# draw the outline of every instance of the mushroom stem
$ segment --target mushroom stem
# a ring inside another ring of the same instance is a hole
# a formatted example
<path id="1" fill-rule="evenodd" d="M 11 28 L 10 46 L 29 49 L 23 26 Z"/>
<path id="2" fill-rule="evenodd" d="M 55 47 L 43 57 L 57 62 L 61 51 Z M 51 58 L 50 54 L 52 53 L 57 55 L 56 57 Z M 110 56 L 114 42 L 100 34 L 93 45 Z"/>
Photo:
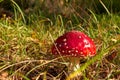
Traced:
<path id="1" fill-rule="evenodd" d="M 70 70 L 75 71 L 80 67 L 79 62 L 80 64 L 80 58 L 78 57 L 69 57 L 70 65 Z"/>

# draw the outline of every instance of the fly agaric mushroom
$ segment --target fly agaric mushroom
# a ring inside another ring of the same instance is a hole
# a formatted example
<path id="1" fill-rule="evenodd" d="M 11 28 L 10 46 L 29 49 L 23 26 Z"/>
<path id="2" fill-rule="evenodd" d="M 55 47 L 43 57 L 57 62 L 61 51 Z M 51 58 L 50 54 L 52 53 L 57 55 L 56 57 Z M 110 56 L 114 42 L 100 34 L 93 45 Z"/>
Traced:
<path id="1" fill-rule="evenodd" d="M 82 58 L 89 57 L 90 55 L 90 57 L 95 55 L 96 53 L 96 48 L 94 43 L 91 38 L 88 37 L 88 36 L 81 32 L 77 31 L 73 31 L 75 30 L 68 32 L 59 37 L 55 42 L 55 43 L 52 47 L 52 54 L 57 55 L 61 54 L 59 55 L 69 56 L 70 62 L 71 60 L 72 65 L 74 68 L 75 70 L 76 66 L 78 69 L 79 65 L 80 58 Z"/>

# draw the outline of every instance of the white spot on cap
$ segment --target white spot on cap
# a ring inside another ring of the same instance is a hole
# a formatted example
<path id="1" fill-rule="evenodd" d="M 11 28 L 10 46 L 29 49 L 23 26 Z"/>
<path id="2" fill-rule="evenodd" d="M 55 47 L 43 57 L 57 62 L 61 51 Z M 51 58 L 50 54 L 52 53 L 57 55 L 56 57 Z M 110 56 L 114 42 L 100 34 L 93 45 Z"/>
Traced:
<path id="1" fill-rule="evenodd" d="M 59 48 L 60 47 L 63 45 L 59 44 Z"/>
<path id="2" fill-rule="evenodd" d="M 91 54 L 89 53 L 87 53 L 87 56 L 91 56 Z"/>
<path id="3" fill-rule="evenodd" d="M 86 48 L 90 47 L 90 44 L 88 44 L 84 46 Z"/>
<path id="4" fill-rule="evenodd" d="M 74 54 L 74 56 L 77 56 L 77 54 Z"/>
<path id="5" fill-rule="evenodd" d="M 74 56 L 74 53 L 70 54 L 73 56 Z"/>
<path id="6" fill-rule="evenodd" d="M 80 38 L 81 38 L 81 36 L 77 37 Z"/>
<path id="7" fill-rule="evenodd" d="M 62 50 L 62 54 L 63 53 L 66 51 Z"/>
<path id="8" fill-rule="evenodd" d="M 64 43 L 64 45 L 67 45 L 67 43 Z"/>
<path id="9" fill-rule="evenodd" d="M 89 42 L 85 39 L 84 38 L 84 43 L 87 44 Z"/>
<path id="10" fill-rule="evenodd" d="M 78 49 L 78 47 L 74 47 L 77 49 Z"/>
<path id="11" fill-rule="evenodd" d="M 83 54 L 83 52 L 79 53 L 82 54 Z"/>
<path id="12" fill-rule="evenodd" d="M 71 53 L 70 49 L 68 52 L 69 53 Z"/>
<path id="13" fill-rule="evenodd" d="M 90 51 L 89 56 L 93 57 L 91 56 L 95 56 L 94 55 L 93 53 L 92 55 Z"/>
<path id="14" fill-rule="evenodd" d="M 76 48 L 71 48 L 74 50 Z"/>
<path id="15" fill-rule="evenodd" d="M 63 39 L 64 42 L 68 41 L 66 40 L 68 39 Z"/>
<path id="16" fill-rule="evenodd" d="M 68 48 L 68 46 L 65 47 Z"/>
<path id="17" fill-rule="evenodd" d="M 83 53 L 81 56 L 85 57 L 84 56 Z"/>
<path id="18" fill-rule="evenodd" d="M 78 50 L 74 51 L 78 53 Z"/>
<path id="19" fill-rule="evenodd" d="M 84 36 L 87 37 L 87 35 Z"/>

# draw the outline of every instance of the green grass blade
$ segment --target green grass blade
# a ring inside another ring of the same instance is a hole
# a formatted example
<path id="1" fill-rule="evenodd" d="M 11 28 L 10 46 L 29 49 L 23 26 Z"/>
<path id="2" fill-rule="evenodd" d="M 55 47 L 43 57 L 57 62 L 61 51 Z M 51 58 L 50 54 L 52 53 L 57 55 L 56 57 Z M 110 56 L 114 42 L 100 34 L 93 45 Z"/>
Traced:
<path id="1" fill-rule="evenodd" d="M 17 7 L 17 8 L 19 12 L 20 12 L 24 22 L 25 24 L 26 22 L 23 11 L 21 9 L 17 3 L 13 0 L 10 1 Z"/>

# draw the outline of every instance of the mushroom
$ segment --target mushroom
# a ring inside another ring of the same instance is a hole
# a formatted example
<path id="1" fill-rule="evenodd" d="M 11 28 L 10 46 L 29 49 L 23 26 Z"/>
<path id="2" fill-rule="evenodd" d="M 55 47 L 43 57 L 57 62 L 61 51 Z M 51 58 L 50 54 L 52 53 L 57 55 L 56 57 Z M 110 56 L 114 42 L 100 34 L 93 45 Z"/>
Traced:
<path id="1" fill-rule="evenodd" d="M 64 55 L 62 56 L 68 56 L 71 64 L 71 67 L 72 65 L 74 70 L 76 70 L 78 67 L 79 69 L 79 63 L 81 62 L 79 62 L 81 58 L 91 57 L 95 55 L 96 53 L 96 48 L 94 43 L 93 40 L 82 32 L 77 31 L 73 30 L 73 31 L 68 32 L 59 37 L 58 38 L 54 43 L 54 45 L 52 47 L 52 54 L 57 55 L 62 55 L 60 56 Z"/>

